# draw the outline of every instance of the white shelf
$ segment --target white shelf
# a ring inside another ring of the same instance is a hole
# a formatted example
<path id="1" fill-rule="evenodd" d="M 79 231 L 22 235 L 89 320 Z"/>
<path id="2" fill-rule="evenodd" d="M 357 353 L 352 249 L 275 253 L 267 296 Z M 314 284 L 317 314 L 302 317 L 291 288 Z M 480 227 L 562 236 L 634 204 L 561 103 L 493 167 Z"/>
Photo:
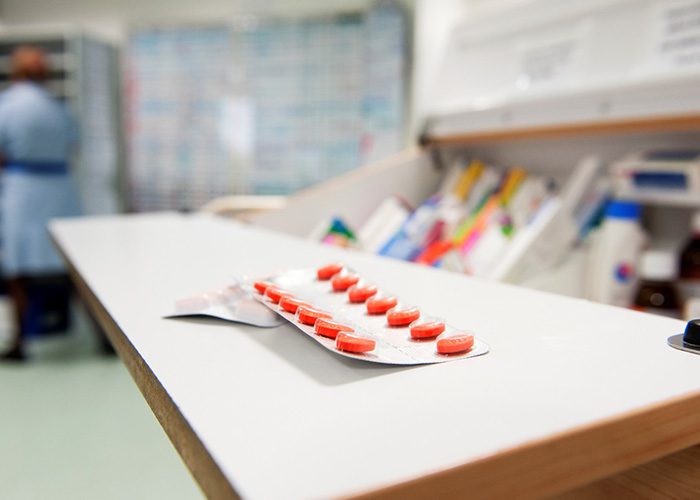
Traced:
<path id="1" fill-rule="evenodd" d="M 684 130 L 700 130 L 700 76 L 693 76 L 652 82 L 630 86 L 609 87 L 524 100 L 512 101 L 486 109 L 475 109 L 433 117 L 427 134 L 434 143 L 459 143 L 482 142 L 523 138 L 622 132 Z"/>

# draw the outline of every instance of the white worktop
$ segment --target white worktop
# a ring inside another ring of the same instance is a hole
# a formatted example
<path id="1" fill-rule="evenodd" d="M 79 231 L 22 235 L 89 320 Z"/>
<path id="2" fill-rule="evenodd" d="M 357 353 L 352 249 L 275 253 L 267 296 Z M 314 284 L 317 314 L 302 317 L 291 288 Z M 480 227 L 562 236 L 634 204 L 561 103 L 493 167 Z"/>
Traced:
<path id="1" fill-rule="evenodd" d="M 470 461 L 547 436 L 700 389 L 700 357 L 667 347 L 665 338 L 682 331 L 683 322 L 484 281 L 357 252 L 326 247 L 222 219 L 201 215 L 156 214 L 152 215 L 64 220 L 52 223 L 52 231 L 60 247 L 159 380 L 189 424 L 240 495 L 246 498 L 317 498 L 365 492 Z M 366 364 L 331 354 L 289 324 L 272 329 L 260 329 L 213 320 L 162 320 L 176 299 L 228 284 L 235 276 L 261 276 L 283 267 L 316 267 L 339 259 L 423 309 L 474 332 L 491 346 L 489 355 L 449 363 L 405 368 Z"/>

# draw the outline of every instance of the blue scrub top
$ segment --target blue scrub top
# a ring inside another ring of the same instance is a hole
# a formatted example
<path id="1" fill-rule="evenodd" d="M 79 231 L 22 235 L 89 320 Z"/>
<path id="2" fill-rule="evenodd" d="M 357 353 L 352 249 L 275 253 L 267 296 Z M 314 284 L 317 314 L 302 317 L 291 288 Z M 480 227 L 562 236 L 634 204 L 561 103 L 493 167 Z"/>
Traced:
<path id="1" fill-rule="evenodd" d="M 22 161 L 44 161 L 53 162 L 69 160 L 73 149 L 77 141 L 77 128 L 75 122 L 62 104 L 51 96 L 45 89 L 35 83 L 22 82 L 14 84 L 0 94 L 0 150 L 7 159 Z"/>
<path id="2" fill-rule="evenodd" d="M 63 266 L 49 238 L 47 223 L 51 218 L 76 215 L 80 212 L 77 192 L 70 174 L 54 172 L 56 164 L 67 164 L 77 141 L 77 126 L 65 107 L 40 86 L 32 83 L 23 82 L 14 84 L 0 95 L 0 150 L 7 163 L 15 165 L 31 164 L 31 171 L 5 169 L 2 175 L 2 194 L 0 200 L 1 268 L 6 277 L 62 272 Z M 44 165 L 47 171 L 41 172 Z"/>

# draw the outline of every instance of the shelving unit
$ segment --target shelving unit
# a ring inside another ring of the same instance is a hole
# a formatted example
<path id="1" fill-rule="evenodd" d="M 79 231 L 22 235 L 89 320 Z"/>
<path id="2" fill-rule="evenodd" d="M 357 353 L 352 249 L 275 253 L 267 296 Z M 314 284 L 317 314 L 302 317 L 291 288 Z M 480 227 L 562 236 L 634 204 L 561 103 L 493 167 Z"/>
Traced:
<path id="1" fill-rule="evenodd" d="M 127 40 L 126 63 L 130 201 L 132 210 L 197 209 L 212 198 L 230 195 L 285 195 L 398 151 L 404 140 L 409 42 L 408 18 L 399 3 L 379 2 L 366 9 L 332 15 L 292 18 L 262 16 L 253 23 L 240 18 L 231 23 L 134 26 Z"/>
<path id="2" fill-rule="evenodd" d="M 471 19 L 454 29 L 436 85 L 434 106 L 421 137 L 422 150 L 407 151 L 403 156 L 365 168 L 362 183 L 351 174 L 291 197 L 283 210 L 251 216 L 251 221 L 304 237 L 313 223 L 297 222 L 305 216 L 317 221 L 330 216 L 340 216 L 351 224 L 360 223 L 381 200 L 395 193 L 416 200 L 416 185 L 421 184 L 423 199 L 432 193 L 442 174 L 439 167 L 450 164 L 456 158 L 478 158 L 490 165 L 518 166 L 562 180 L 582 158 L 594 154 L 607 166 L 632 152 L 659 148 L 696 149 L 700 141 L 700 64 L 683 62 L 660 48 L 675 36 L 669 29 L 670 4 L 659 0 L 620 0 L 579 4 L 540 0 L 485 19 Z M 684 237 L 691 209 L 700 208 L 700 196 L 645 191 L 615 194 L 644 204 L 649 232 L 666 241 Z M 527 285 L 572 295 L 567 283 L 574 275 L 567 265 Z M 416 175 L 419 164 L 428 169 L 432 181 L 397 181 Z M 369 185 L 373 190 L 358 207 L 346 200 L 363 195 Z M 533 73 L 532 58 L 536 56 L 538 74 Z M 649 43 L 636 43 L 643 34 Z M 677 3 L 696 4 L 697 0 L 684 0 Z M 538 16 L 529 15 L 536 5 Z"/>

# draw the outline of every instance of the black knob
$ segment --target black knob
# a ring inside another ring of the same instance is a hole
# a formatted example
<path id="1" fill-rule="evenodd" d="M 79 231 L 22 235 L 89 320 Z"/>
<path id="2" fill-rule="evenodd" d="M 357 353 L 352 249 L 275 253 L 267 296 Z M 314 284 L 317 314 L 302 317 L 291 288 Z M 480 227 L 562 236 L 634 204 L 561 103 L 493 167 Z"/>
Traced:
<path id="1" fill-rule="evenodd" d="M 683 342 L 695 346 L 700 346 L 700 319 L 694 319 L 687 322 L 685 330 L 683 337 Z"/>

